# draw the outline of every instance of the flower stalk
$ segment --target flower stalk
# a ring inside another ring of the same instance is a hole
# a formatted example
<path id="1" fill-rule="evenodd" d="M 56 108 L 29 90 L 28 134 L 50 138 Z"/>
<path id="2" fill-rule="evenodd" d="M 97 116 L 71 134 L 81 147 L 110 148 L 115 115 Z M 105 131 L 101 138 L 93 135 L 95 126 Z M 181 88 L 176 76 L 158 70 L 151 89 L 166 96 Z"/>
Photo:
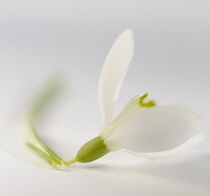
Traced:
<path id="1" fill-rule="evenodd" d="M 51 149 L 44 143 L 38 134 L 35 127 L 36 127 L 37 120 L 39 119 L 43 112 L 55 96 L 57 95 L 61 88 L 61 84 L 57 81 L 56 80 L 50 82 L 46 89 L 44 89 L 40 96 L 35 102 L 28 114 L 27 117 L 27 130 L 26 145 L 31 149 L 37 153 L 42 157 L 52 166 L 57 169 L 62 170 L 66 169 L 64 162 L 60 156 L 59 156 Z"/>

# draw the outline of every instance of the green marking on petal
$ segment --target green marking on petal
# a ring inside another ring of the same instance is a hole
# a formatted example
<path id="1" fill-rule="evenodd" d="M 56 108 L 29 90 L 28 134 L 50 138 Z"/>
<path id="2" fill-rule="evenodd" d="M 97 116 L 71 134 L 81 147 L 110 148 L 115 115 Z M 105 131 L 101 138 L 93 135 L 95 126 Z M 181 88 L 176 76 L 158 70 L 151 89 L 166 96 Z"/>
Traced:
<path id="1" fill-rule="evenodd" d="M 144 95 L 139 98 L 139 105 L 142 107 L 146 107 L 147 108 L 155 106 L 157 104 L 153 101 L 143 102 L 148 96 L 148 93 L 145 93 Z"/>

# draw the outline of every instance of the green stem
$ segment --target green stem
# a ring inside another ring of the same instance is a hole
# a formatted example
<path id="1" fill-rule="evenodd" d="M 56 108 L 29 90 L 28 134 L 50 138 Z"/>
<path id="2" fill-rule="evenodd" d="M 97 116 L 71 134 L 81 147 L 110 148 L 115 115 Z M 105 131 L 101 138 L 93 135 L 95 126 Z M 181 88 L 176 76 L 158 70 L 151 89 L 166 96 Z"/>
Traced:
<path id="1" fill-rule="evenodd" d="M 41 95 L 34 104 L 28 114 L 27 123 L 28 127 L 28 131 L 30 131 L 32 136 L 33 140 L 36 144 L 38 142 L 41 146 L 38 147 L 30 141 L 32 140 L 26 141 L 27 146 L 28 146 L 37 153 L 41 156 L 48 162 L 50 163 L 50 165 L 57 169 L 61 169 L 61 170 L 65 169 L 64 164 L 64 162 L 61 157 L 60 157 L 43 142 L 36 131 L 35 126 L 37 121 L 40 117 L 46 107 L 49 103 L 55 96 L 61 88 L 61 84 L 56 81 L 52 81 L 49 85 L 43 92 Z"/>
<path id="2" fill-rule="evenodd" d="M 46 160 L 50 163 L 51 163 L 52 159 L 51 157 L 38 148 L 34 145 L 30 143 L 26 143 L 28 146 L 29 147 L 36 152 Z"/>
<path id="3" fill-rule="evenodd" d="M 66 161 L 63 162 L 67 165 L 69 165 L 77 162 L 76 158 Z"/>

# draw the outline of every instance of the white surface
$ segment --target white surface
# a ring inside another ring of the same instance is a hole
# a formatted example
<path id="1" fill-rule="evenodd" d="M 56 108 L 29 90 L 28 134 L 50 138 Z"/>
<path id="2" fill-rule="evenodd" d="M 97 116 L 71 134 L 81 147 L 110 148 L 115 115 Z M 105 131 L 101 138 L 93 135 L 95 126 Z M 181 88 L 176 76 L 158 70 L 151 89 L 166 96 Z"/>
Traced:
<path id="1" fill-rule="evenodd" d="M 146 196 L 161 195 L 193 195 L 206 196 L 210 195 L 210 124 L 209 119 L 210 113 L 209 68 L 210 60 L 209 56 L 210 42 L 209 1 L 117 1 L 32 1 L 0 1 L 0 73 L 1 103 L 0 121 L 1 135 L 5 135 L 6 127 L 10 131 L 15 129 L 15 122 L 32 100 L 47 79 L 57 71 L 64 72 L 68 80 L 65 92 L 55 108 L 49 109 L 48 117 L 44 119 L 39 131 L 43 138 L 58 152 L 66 159 L 73 157 L 80 146 L 85 142 L 99 134 L 102 124 L 98 101 L 98 80 L 105 57 L 111 45 L 120 32 L 128 28 L 133 28 L 136 50 L 132 63 L 122 89 L 115 113 L 116 115 L 130 98 L 139 93 L 150 92 L 150 97 L 154 97 L 160 105 L 172 104 L 185 106 L 198 112 L 204 120 L 203 132 L 208 136 L 204 142 L 187 152 L 162 159 L 152 159 L 146 161 L 132 155 L 121 152 L 113 153 L 95 162 L 88 164 L 76 164 L 67 172 L 61 172 L 43 168 L 18 159 L 11 152 L 7 154 L 4 145 L 0 149 L 0 195 L 7 196 L 13 195 L 22 196 L 50 195 L 54 196 L 73 195 L 142 195 Z M 69 148 L 69 152 L 61 150 Z"/>

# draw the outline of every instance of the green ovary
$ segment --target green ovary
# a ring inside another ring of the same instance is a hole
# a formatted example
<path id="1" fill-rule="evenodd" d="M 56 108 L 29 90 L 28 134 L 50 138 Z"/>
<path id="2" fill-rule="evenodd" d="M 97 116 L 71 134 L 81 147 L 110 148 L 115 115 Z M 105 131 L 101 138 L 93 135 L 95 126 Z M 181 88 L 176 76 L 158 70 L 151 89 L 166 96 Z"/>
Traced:
<path id="1" fill-rule="evenodd" d="M 99 136 L 91 140 L 82 146 L 78 152 L 76 156 L 76 161 L 84 163 L 90 162 L 95 160 L 105 155 L 109 152 L 110 152 L 109 149 L 108 150 L 105 144 L 104 145 L 104 140 Z"/>

